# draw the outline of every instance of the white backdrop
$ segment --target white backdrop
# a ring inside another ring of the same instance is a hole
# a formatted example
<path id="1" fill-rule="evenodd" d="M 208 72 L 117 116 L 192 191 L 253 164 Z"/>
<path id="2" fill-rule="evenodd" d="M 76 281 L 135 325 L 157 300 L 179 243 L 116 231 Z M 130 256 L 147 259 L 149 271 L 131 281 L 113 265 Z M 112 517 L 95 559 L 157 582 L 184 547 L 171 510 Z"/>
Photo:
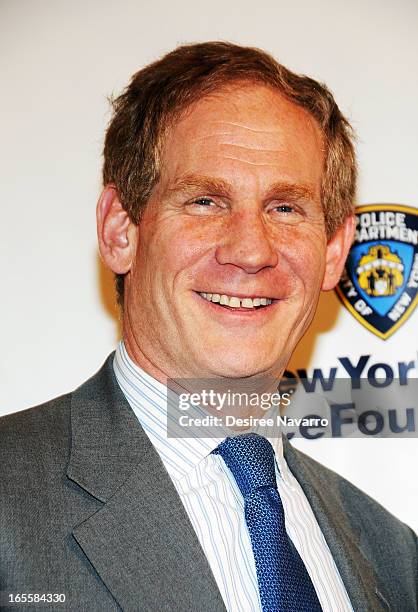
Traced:
<path id="1" fill-rule="evenodd" d="M 273 0 L 250 2 L 244 0 L 152 1 L 100 0 L 3 0 L 0 4 L 1 126 L 2 294 L 0 377 L 0 415 L 16 411 L 71 390 L 98 369 L 108 353 L 114 348 L 118 335 L 111 276 L 100 266 L 96 246 L 94 208 L 100 187 L 101 150 L 104 130 L 110 114 L 106 96 L 120 91 L 134 71 L 180 43 L 219 39 L 263 47 L 292 69 L 325 81 L 332 89 L 343 111 L 350 117 L 357 132 L 360 169 L 359 203 L 395 202 L 418 207 L 416 175 L 418 166 L 416 105 L 418 93 L 418 4 L 413 0 L 316 0 Z M 403 520 L 418 530 L 417 444 L 415 440 L 348 440 L 297 441 L 299 446 L 361 487 Z M 292 367 L 331 367 L 342 354 L 356 360 L 362 354 L 372 354 L 371 362 L 417 361 L 418 311 L 386 342 L 370 334 L 341 306 L 333 292 L 323 297 L 315 326 L 292 358 Z"/>

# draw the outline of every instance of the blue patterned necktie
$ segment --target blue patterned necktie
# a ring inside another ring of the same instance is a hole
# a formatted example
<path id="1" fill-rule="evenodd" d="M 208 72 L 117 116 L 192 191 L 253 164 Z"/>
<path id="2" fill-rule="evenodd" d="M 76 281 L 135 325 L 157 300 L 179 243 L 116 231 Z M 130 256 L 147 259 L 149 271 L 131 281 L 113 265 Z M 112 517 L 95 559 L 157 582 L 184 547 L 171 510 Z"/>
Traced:
<path id="1" fill-rule="evenodd" d="M 245 434 L 225 439 L 213 452 L 221 456 L 232 473 L 244 498 L 245 508 L 245 517 L 253 550 L 258 581 L 260 597 L 263 612 L 316 612 L 322 610 L 310 577 L 302 560 L 286 532 L 283 506 L 277 490 L 274 454 L 271 444 L 263 437 L 256 434 Z"/>

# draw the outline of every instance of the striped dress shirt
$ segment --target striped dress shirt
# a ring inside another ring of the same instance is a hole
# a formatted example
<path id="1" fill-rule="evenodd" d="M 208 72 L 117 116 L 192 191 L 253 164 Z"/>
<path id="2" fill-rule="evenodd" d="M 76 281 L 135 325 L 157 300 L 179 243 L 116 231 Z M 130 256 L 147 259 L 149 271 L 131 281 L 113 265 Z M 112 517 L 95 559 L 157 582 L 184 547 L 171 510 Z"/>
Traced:
<path id="1" fill-rule="evenodd" d="M 160 457 L 177 490 L 211 568 L 228 612 L 260 612 L 261 608 L 255 565 L 250 538 L 244 516 L 244 501 L 236 482 L 220 455 L 210 454 L 222 442 L 222 438 L 167 438 L 167 388 L 136 365 L 130 358 L 123 343 L 120 342 L 115 353 L 114 369 L 118 384 Z M 284 507 L 286 530 L 304 562 L 312 581 L 324 612 L 353 612 L 346 590 L 329 549 L 308 501 L 299 484 L 288 468 L 283 453 L 282 440 L 280 436 L 274 439 L 267 437 L 273 446 L 276 460 L 277 487 Z"/>

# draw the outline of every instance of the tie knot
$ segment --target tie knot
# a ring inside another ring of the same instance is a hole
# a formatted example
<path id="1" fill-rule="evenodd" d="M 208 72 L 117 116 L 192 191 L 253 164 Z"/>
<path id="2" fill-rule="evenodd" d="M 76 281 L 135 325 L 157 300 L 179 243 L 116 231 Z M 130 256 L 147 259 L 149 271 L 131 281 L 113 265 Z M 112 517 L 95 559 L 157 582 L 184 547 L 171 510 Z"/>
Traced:
<path id="1" fill-rule="evenodd" d="M 232 437 L 228 437 L 212 452 L 221 455 L 226 464 L 231 471 L 238 485 L 243 496 L 245 496 L 254 491 L 258 488 L 268 486 L 277 488 L 276 482 L 274 452 L 273 447 L 267 439 L 257 434 L 245 434 Z"/>

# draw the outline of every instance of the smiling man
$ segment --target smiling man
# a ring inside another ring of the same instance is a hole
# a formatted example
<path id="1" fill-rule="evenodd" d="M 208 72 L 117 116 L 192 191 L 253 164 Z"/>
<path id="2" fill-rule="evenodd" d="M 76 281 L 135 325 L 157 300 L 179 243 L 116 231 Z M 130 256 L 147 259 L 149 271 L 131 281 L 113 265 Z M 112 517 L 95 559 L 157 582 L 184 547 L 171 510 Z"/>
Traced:
<path id="1" fill-rule="evenodd" d="M 253 376 L 259 373 L 281 375 L 297 342 L 312 319 L 321 288 L 330 289 L 338 279 L 353 233 L 353 219 L 350 215 L 327 243 L 326 228 L 321 199 L 325 138 L 316 122 L 307 111 L 290 102 L 269 85 L 240 81 L 226 84 L 191 105 L 170 129 L 161 148 L 161 171 L 138 226 L 130 221 L 113 182 L 106 187 L 99 203 L 99 232 L 102 257 L 113 271 L 125 275 L 124 341 L 129 354 L 141 367 L 163 382 L 166 377 Z"/>
<path id="2" fill-rule="evenodd" d="M 172 378 L 244 381 L 251 387 L 261 375 L 279 379 L 296 345 L 312 321 L 321 290 L 332 289 L 339 278 L 353 235 L 353 203 L 356 173 L 350 129 L 327 88 L 313 80 L 293 74 L 261 50 L 214 42 L 181 47 L 137 73 L 119 99 L 105 139 L 104 188 L 97 207 L 99 245 L 103 260 L 115 274 L 123 318 L 123 340 L 96 376 L 71 394 L 25 412 L 4 418 L 1 425 L 2 476 L 0 554 L 0 584 L 8 603 L 18 593 L 58 593 L 66 597 L 59 609 L 118 610 L 343 611 L 416 610 L 416 546 L 414 533 L 352 485 L 295 450 L 276 432 L 276 436 L 246 433 L 224 439 L 167 437 L 167 381 Z"/>

